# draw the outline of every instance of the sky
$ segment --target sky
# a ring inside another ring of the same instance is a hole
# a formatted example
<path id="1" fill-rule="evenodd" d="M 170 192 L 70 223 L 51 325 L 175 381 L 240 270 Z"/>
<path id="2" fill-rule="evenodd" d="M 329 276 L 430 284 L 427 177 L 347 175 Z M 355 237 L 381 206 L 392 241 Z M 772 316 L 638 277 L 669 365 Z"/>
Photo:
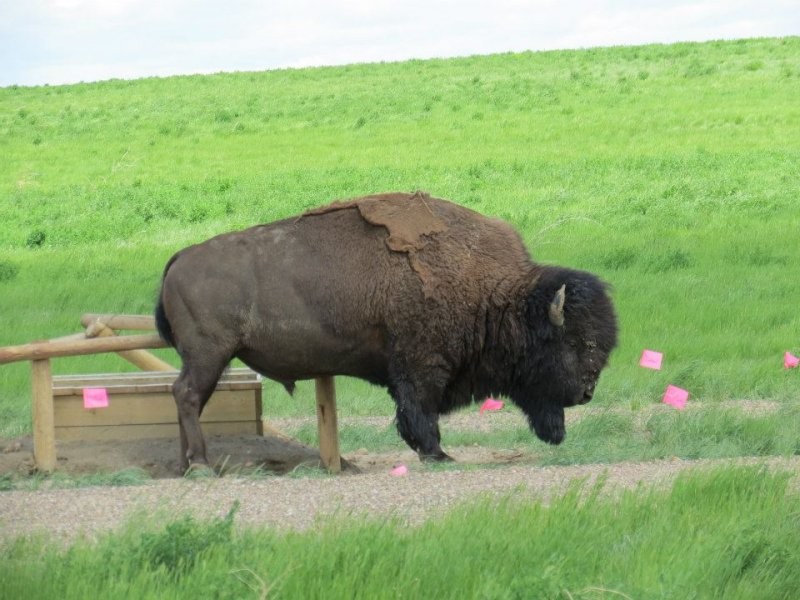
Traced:
<path id="1" fill-rule="evenodd" d="M 0 86 L 56 84 L 227 71 L 243 71 L 484 54 L 512 51 L 560 49 L 790 35 L 800 35 L 800 0 L 395 0 L 0 0 Z"/>

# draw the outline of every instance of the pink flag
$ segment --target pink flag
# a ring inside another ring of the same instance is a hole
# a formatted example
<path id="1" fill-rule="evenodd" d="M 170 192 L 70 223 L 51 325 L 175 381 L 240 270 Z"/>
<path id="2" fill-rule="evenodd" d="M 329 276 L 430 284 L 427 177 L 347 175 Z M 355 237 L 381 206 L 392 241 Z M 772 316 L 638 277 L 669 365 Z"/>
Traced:
<path id="1" fill-rule="evenodd" d="M 795 368 L 800 364 L 800 358 L 794 355 L 789 352 L 785 352 L 784 359 L 784 369 Z"/>
<path id="2" fill-rule="evenodd" d="M 103 408 L 108 407 L 109 404 L 107 392 L 106 388 L 83 388 L 83 394 L 84 408 L 88 409 Z"/>
<path id="3" fill-rule="evenodd" d="M 406 465 L 400 464 L 392 469 L 389 474 L 396 477 L 404 476 L 408 474 L 408 469 Z"/>
<path id="4" fill-rule="evenodd" d="M 687 402 L 689 396 L 689 392 L 681 388 L 669 384 L 667 387 L 662 401 L 678 409 L 683 409 Z"/>
<path id="5" fill-rule="evenodd" d="M 661 369 L 663 354 L 659 352 L 650 350 L 644 350 L 640 359 L 639 365 L 646 368 L 657 370 Z"/>
<path id="6" fill-rule="evenodd" d="M 486 399 L 479 409 L 479 413 L 483 413 L 485 411 L 495 411 L 503 409 L 504 403 L 491 397 Z"/>

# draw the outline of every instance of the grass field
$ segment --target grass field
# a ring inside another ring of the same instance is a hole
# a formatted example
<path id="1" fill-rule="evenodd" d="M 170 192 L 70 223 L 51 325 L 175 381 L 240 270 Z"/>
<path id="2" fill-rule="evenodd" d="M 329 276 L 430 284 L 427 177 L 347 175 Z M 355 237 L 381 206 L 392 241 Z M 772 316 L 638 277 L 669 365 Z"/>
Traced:
<path id="1" fill-rule="evenodd" d="M 444 517 L 410 529 L 399 522 L 340 519 L 320 531 L 282 534 L 267 530 L 235 531 L 232 525 L 233 510 L 227 517 L 204 523 L 187 516 L 175 519 L 163 529 L 154 529 L 144 517 L 96 542 L 77 542 L 66 550 L 44 540 L 20 541 L 0 548 L 0 598 L 79 599 L 90 597 L 181 598 L 479 598 L 512 600 L 526 598 L 668 598 L 796 598 L 800 558 L 797 534 L 800 497 L 788 484 L 788 474 L 738 467 L 681 476 L 671 489 L 646 489 L 605 494 L 600 486 L 573 485 L 570 491 L 550 503 L 483 500 L 466 505 Z"/>
<path id="2" fill-rule="evenodd" d="M 669 382 L 706 401 L 748 398 L 790 399 L 797 397 L 799 371 L 782 371 L 783 351 L 800 351 L 800 313 L 797 306 L 800 216 L 800 38 L 786 38 L 520 54 L 356 66 L 109 82 L 68 86 L 0 89 L 0 343 L 10 344 L 74 333 L 81 312 L 151 312 L 164 263 L 176 249 L 223 231 L 286 216 L 330 200 L 381 191 L 423 189 L 514 223 L 538 260 L 592 270 L 613 284 L 622 341 L 601 381 L 595 403 L 657 402 Z M 30 430 L 27 364 L 0 367 L 0 434 L 13 435 Z M 339 403 L 343 414 L 391 413 L 392 404 L 381 390 L 343 381 Z M 55 373 L 114 371 L 127 368 L 116 356 L 55 360 Z M 295 408 L 279 388 L 267 385 L 267 414 L 291 414 L 310 406 L 311 386 L 303 386 Z M 645 346 L 666 352 L 665 370 L 651 373 L 635 365 Z"/>

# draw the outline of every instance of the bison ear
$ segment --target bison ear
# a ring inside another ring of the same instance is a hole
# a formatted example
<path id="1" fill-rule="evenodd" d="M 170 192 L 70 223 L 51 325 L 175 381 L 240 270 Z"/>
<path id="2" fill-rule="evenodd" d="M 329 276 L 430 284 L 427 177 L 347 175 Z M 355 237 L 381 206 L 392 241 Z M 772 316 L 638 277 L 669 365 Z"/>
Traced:
<path id="1" fill-rule="evenodd" d="M 549 307 L 549 318 L 553 325 L 561 328 L 564 324 L 564 314 L 565 292 L 566 286 L 564 283 L 556 292 L 554 297 Z"/>

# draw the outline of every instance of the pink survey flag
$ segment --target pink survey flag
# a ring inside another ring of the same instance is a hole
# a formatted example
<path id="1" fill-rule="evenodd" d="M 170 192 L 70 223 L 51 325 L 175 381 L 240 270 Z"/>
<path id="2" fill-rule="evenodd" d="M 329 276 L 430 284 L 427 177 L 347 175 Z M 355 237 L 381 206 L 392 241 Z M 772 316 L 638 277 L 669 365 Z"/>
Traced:
<path id="1" fill-rule="evenodd" d="M 683 409 L 687 402 L 689 396 L 689 392 L 681 388 L 669 384 L 667 387 L 662 401 L 667 404 L 679 409 Z"/>
<path id="2" fill-rule="evenodd" d="M 479 413 L 483 413 L 485 411 L 495 411 L 503 409 L 504 404 L 503 402 L 490 397 L 485 400 L 479 409 Z"/>
<path id="3" fill-rule="evenodd" d="M 787 351 L 784 356 L 784 369 L 795 368 L 800 364 L 800 357 L 795 356 Z"/>
<path id="4" fill-rule="evenodd" d="M 659 352 L 645 349 L 643 352 L 639 362 L 640 366 L 656 370 L 660 370 L 662 364 L 663 354 Z"/>
<path id="5" fill-rule="evenodd" d="M 396 477 L 404 476 L 408 474 L 408 469 L 406 465 L 400 464 L 392 469 L 389 474 Z"/>
<path id="6" fill-rule="evenodd" d="M 84 408 L 88 409 L 103 408 L 108 407 L 109 404 L 107 390 L 104 388 L 83 388 L 83 394 Z"/>

